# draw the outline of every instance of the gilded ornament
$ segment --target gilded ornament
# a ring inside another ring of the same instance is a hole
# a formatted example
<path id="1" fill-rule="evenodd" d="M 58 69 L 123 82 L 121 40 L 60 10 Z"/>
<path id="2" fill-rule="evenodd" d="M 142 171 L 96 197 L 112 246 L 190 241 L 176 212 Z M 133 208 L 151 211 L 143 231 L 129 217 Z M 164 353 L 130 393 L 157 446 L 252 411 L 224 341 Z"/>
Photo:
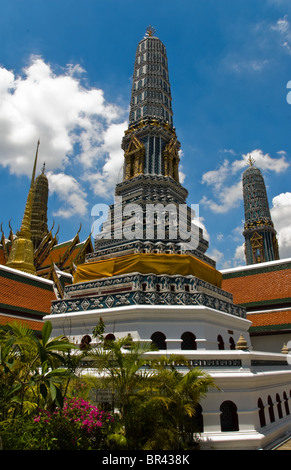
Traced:
<path id="1" fill-rule="evenodd" d="M 36 271 L 34 263 L 34 250 L 31 238 L 31 220 L 34 186 L 38 152 L 40 142 L 38 140 L 30 187 L 21 226 L 19 233 L 18 231 L 15 239 L 13 242 L 12 248 L 8 259 L 7 266 L 16 269 L 32 274 L 36 274 Z"/>
<path id="2" fill-rule="evenodd" d="M 247 342 L 242 334 L 241 334 L 238 341 L 237 340 L 236 346 L 236 350 L 248 350 L 248 346 Z"/>

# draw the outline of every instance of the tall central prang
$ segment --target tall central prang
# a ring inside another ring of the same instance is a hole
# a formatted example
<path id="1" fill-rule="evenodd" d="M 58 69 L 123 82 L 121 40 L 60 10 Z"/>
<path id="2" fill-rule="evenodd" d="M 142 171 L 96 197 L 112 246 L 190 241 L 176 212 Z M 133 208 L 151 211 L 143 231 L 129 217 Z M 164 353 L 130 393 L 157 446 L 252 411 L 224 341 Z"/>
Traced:
<path id="1" fill-rule="evenodd" d="M 79 332 L 79 327 L 96 325 L 101 313 L 106 325 L 106 332 L 112 338 L 129 335 L 136 340 L 153 341 L 158 348 L 175 350 L 180 343 L 183 350 L 196 348 L 193 340 L 196 336 L 190 331 L 198 328 L 197 349 L 212 349 L 217 343 L 217 335 L 223 324 L 240 336 L 240 324 L 244 332 L 246 312 L 244 308 L 233 303 L 232 295 L 221 289 L 222 275 L 215 267 L 215 261 L 205 255 L 208 245 L 199 224 L 196 205 L 187 205 L 186 200 L 188 193 L 179 180 L 179 153 L 180 147 L 173 124 L 173 116 L 166 50 L 162 42 L 156 37 L 153 29 L 149 26 L 146 36 L 138 43 L 135 60 L 129 120 L 121 145 L 124 152 L 123 179 L 116 186 L 114 202 L 111 206 L 97 205 L 95 216 L 102 212 L 102 228 L 95 236 L 95 252 L 87 255 L 85 263 L 78 265 L 74 274 L 73 284 L 65 286 L 63 299 L 52 302 L 52 315 L 64 314 L 70 318 L 72 312 L 72 329 Z M 206 326 L 206 319 L 210 322 L 211 327 Z M 211 330 L 208 337 L 204 334 Z"/>
<path id="2" fill-rule="evenodd" d="M 208 245 L 207 240 L 203 238 L 203 231 L 196 226 L 196 242 L 190 246 L 185 244 L 186 234 L 190 234 L 193 227 L 194 213 L 185 203 L 189 192 L 179 183 L 179 156 L 180 146 L 173 123 L 172 101 L 166 49 L 164 45 L 155 35 L 155 29 L 149 27 L 145 36 L 139 43 L 136 50 L 130 106 L 129 124 L 122 141 L 122 148 L 124 152 L 123 179 L 116 187 L 115 194 L 115 205 L 110 206 L 108 220 L 103 226 L 102 234 L 95 239 L 95 253 L 91 255 L 89 260 L 132 253 L 177 253 L 192 254 L 213 266 L 214 262 L 205 255 Z M 133 239 L 124 235 L 124 228 L 129 218 L 130 214 L 125 215 L 124 207 L 128 208 L 130 204 L 138 204 L 142 211 L 140 218 L 141 233 Z M 160 221 L 156 214 L 154 219 L 149 219 L 147 208 L 158 205 L 165 208 L 165 236 L 161 238 L 161 234 L 158 230 Z M 181 230 L 173 238 L 173 223 L 184 227 L 184 237 Z M 155 229 L 150 237 L 147 229 L 151 224 Z M 176 210 L 177 220 L 174 220 L 169 209 Z M 177 209 L 182 205 L 186 206 L 184 212 Z"/>
<path id="3" fill-rule="evenodd" d="M 178 169 L 180 144 L 177 139 L 173 123 L 173 117 L 167 57 L 165 47 L 159 39 L 153 35 L 155 31 L 150 27 L 147 31 L 147 36 L 138 44 L 135 61 L 129 120 L 129 127 L 123 140 L 122 147 L 125 153 L 125 169 L 124 178 L 128 179 L 140 174 L 161 175 L 172 177 L 175 181 L 179 181 Z"/>

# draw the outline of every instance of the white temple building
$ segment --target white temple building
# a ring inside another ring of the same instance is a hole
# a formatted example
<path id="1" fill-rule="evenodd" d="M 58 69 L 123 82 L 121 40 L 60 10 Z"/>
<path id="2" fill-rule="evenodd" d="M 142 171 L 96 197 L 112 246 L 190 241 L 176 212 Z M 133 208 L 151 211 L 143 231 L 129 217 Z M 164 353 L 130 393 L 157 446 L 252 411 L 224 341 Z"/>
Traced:
<path id="1" fill-rule="evenodd" d="M 65 286 L 63 298 L 52 302 L 51 314 L 44 318 L 52 323 L 54 336 L 65 335 L 79 344 L 86 335 L 90 337 L 101 316 L 106 326 L 106 334 L 111 338 L 131 336 L 133 341 L 153 342 L 159 349 L 150 355 L 183 354 L 191 363 L 212 375 L 218 389 L 211 389 L 199 405 L 201 449 L 266 449 L 291 432 L 291 361 L 288 352 L 278 353 L 253 350 L 249 331 L 252 324 L 247 317 L 246 309 L 234 303 L 232 294 L 222 289 L 222 274 L 215 268 L 215 262 L 206 255 L 208 244 L 201 229 L 192 223 L 193 211 L 186 203 L 188 192 L 179 182 L 179 144 L 174 127 L 166 49 L 150 27 L 147 34 L 138 44 L 135 59 L 129 123 L 122 142 L 124 153 L 124 180 L 116 186 L 115 203 L 109 207 L 108 218 L 95 242 L 94 253 L 88 255 L 85 263 L 77 267 L 73 284 Z M 185 370 L 178 363 L 178 370 Z"/>

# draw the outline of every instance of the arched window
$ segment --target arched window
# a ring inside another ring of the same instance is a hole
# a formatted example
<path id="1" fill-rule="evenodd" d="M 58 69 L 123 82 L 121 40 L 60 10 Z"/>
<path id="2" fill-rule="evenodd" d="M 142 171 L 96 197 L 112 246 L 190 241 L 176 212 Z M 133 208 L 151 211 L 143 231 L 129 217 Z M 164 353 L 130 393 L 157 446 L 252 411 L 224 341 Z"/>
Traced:
<path id="1" fill-rule="evenodd" d="M 184 428 L 185 432 L 191 434 L 196 433 L 200 433 L 204 432 L 203 414 L 201 413 L 203 412 L 202 408 L 200 404 L 197 404 L 197 405 L 195 409 L 195 414 L 192 416 L 187 416 L 184 421 Z"/>
<path id="2" fill-rule="evenodd" d="M 151 339 L 154 345 L 160 350 L 167 349 L 166 340 L 166 336 L 161 332 L 156 332 L 152 334 Z"/>
<path id="3" fill-rule="evenodd" d="M 111 343 L 109 342 L 115 341 L 116 338 L 115 338 L 114 334 L 110 333 L 106 335 L 104 339 L 104 345 L 105 347 L 109 345 Z"/>
<path id="4" fill-rule="evenodd" d="M 224 350 L 224 343 L 223 339 L 221 335 L 218 335 L 217 339 L 218 343 L 218 349 L 220 350 Z"/>
<path id="5" fill-rule="evenodd" d="M 194 420 L 196 424 L 195 429 L 196 429 L 195 432 L 200 432 L 198 433 L 204 432 L 203 414 L 203 410 L 200 404 L 197 404 L 194 417 Z"/>
<path id="6" fill-rule="evenodd" d="M 80 347 L 81 350 L 87 349 L 92 340 L 90 336 L 88 335 L 86 335 L 82 337 Z"/>
<path id="7" fill-rule="evenodd" d="M 114 334 L 110 333 L 106 335 L 105 340 L 112 341 L 114 341 L 116 339 Z"/>
<path id="8" fill-rule="evenodd" d="M 281 400 L 279 395 L 278 393 L 276 394 L 277 408 L 279 419 L 282 419 L 283 417 L 281 402 Z"/>
<path id="9" fill-rule="evenodd" d="M 267 426 L 266 425 L 265 414 L 264 410 L 264 406 L 262 401 L 260 397 L 258 401 L 259 415 L 260 423 L 261 427 Z"/>
<path id="10" fill-rule="evenodd" d="M 289 415 L 290 413 L 288 400 L 286 392 L 283 393 L 283 394 L 285 409 L 286 415 Z"/>
<path id="11" fill-rule="evenodd" d="M 273 423 L 275 420 L 273 405 L 273 404 L 272 400 L 270 396 L 268 396 L 269 413 L 270 422 Z"/>
<path id="12" fill-rule="evenodd" d="M 226 401 L 221 404 L 220 409 L 221 413 L 220 417 L 221 427 L 221 431 L 224 432 L 238 431 L 239 429 L 238 419 L 237 408 L 235 404 L 231 401 Z"/>
<path id="13" fill-rule="evenodd" d="M 235 350 L 235 343 L 233 338 L 231 336 L 229 339 L 230 350 Z"/>
<path id="14" fill-rule="evenodd" d="M 197 348 L 195 335 L 191 332 L 184 332 L 181 337 L 182 340 L 181 347 L 182 350 L 196 350 Z"/>

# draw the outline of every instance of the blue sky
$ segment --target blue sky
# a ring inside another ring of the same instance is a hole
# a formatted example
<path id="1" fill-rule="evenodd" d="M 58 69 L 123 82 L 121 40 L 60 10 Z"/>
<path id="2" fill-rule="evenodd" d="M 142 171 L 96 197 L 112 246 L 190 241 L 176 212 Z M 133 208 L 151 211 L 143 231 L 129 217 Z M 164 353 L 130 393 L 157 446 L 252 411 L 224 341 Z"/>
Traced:
<path id="1" fill-rule="evenodd" d="M 73 238 L 82 222 L 81 239 L 88 238 L 92 225 L 91 209 L 96 203 L 113 203 L 114 187 L 120 176 L 123 158 L 120 143 L 127 124 L 134 59 L 137 44 L 143 37 L 149 24 L 153 25 L 167 49 L 175 127 L 181 146 L 181 171 L 184 185 L 189 191 L 188 204 L 199 204 L 199 213 L 210 243 L 208 254 L 216 259 L 218 269 L 244 264 L 242 231 L 244 215 L 241 182 L 247 156 L 251 154 L 264 174 L 272 216 L 278 233 L 281 258 L 291 257 L 291 101 L 286 99 L 291 86 L 291 0 L 151 0 L 137 2 L 133 0 L 0 0 L 0 190 L 1 220 L 6 237 L 9 232 L 9 219 L 15 233 L 20 226 L 28 190 L 37 141 L 40 138 L 38 174 L 45 160 L 50 187 L 49 208 L 49 225 L 60 225 L 59 242 Z"/>

